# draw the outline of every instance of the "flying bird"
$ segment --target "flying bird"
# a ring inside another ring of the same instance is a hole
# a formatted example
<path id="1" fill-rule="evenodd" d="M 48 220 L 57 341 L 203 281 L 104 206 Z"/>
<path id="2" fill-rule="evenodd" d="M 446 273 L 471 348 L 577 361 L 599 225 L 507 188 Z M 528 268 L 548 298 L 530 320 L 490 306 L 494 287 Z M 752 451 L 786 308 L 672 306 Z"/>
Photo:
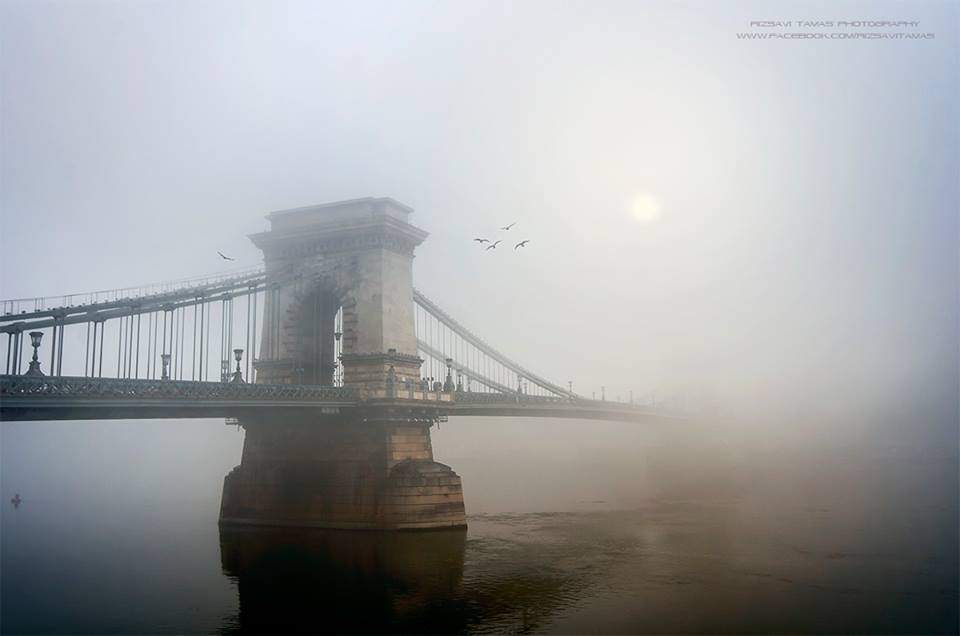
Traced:
<path id="1" fill-rule="evenodd" d="M 476 242 L 480 243 L 481 245 L 484 243 L 489 242 L 489 240 L 484 238 L 474 238 L 473 240 Z"/>
<path id="2" fill-rule="evenodd" d="M 219 251 L 217 252 L 222 259 L 230 261 L 234 261 L 237 259 L 229 257 L 223 254 L 223 253 Z"/>
<path id="3" fill-rule="evenodd" d="M 526 246 L 526 244 L 530 242 L 530 240 L 523 240 L 515 245 L 515 250 Z"/>
<path id="4" fill-rule="evenodd" d="M 497 240 L 486 247 L 486 250 L 495 249 L 500 242 L 502 242 L 501 240 Z"/>
<path id="5" fill-rule="evenodd" d="M 506 230 L 504 231 L 510 230 L 515 224 L 516 226 L 516 222 L 514 222 L 506 226 L 499 228 L 502 230 Z"/>

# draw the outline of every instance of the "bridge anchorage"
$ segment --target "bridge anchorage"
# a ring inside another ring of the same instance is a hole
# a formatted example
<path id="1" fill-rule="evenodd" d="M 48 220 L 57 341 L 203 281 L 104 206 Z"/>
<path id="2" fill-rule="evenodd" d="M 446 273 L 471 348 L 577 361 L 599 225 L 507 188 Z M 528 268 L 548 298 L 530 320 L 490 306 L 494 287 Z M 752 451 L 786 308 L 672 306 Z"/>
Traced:
<path id="1" fill-rule="evenodd" d="M 407 221 L 413 210 L 389 198 L 367 198 L 270 213 L 270 230 L 250 237 L 265 255 L 263 268 L 146 287 L 60 297 L 0 301 L 0 333 L 6 333 L 6 371 L 0 378 L 0 420 L 225 417 L 246 429 L 241 463 L 224 478 L 220 523 L 367 529 L 457 528 L 466 524 L 461 479 L 451 468 L 433 460 L 430 426 L 451 416 L 565 417 L 638 421 L 671 420 L 679 416 L 659 407 L 585 399 L 517 364 L 473 334 L 412 286 L 413 252 L 428 234 Z M 50 336 L 50 363 L 44 376 L 38 352 L 46 329 Z M 30 335 L 34 356 L 27 371 L 21 374 L 25 332 Z M 221 330 L 219 345 L 210 336 L 217 324 Z"/>

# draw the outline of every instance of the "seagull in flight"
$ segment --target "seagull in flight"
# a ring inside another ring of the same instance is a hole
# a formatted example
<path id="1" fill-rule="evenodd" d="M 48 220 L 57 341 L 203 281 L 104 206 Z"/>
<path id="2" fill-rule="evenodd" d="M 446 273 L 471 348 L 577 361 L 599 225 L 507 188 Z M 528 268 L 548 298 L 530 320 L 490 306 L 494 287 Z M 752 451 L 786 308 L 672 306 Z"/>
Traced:
<path id="1" fill-rule="evenodd" d="M 481 238 L 474 238 L 473 240 L 481 244 L 489 242 L 489 239 Z"/>
<path id="2" fill-rule="evenodd" d="M 511 229 L 515 224 L 516 226 L 516 222 L 514 222 L 506 226 L 499 228 L 502 230 L 507 231 Z"/>
<path id="3" fill-rule="evenodd" d="M 500 242 L 502 242 L 501 240 L 497 240 L 485 248 L 487 250 L 495 249 Z"/>
<path id="4" fill-rule="evenodd" d="M 229 261 L 234 261 L 237 259 L 229 257 L 225 255 L 222 252 L 218 251 L 217 252 L 222 259 Z"/>
<path id="5" fill-rule="evenodd" d="M 530 242 L 530 240 L 523 240 L 515 245 L 515 250 L 526 246 L 526 244 Z"/>

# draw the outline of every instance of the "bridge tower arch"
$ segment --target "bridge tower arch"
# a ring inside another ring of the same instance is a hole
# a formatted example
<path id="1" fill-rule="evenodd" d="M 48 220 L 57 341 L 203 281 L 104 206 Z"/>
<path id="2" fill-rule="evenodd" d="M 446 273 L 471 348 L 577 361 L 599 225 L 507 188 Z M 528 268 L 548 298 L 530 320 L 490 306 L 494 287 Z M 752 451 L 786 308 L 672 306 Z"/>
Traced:
<path id="1" fill-rule="evenodd" d="M 420 379 L 414 319 L 412 268 L 414 250 L 429 234 L 409 223 L 410 208 L 390 198 L 365 198 L 274 212 L 267 216 L 272 229 L 249 237 L 263 252 L 270 292 L 267 296 L 257 369 L 258 381 L 270 383 L 330 383 L 336 343 L 334 317 L 342 307 L 341 361 L 343 365 L 343 384 L 361 390 L 384 388 L 391 365 L 398 381 Z"/>

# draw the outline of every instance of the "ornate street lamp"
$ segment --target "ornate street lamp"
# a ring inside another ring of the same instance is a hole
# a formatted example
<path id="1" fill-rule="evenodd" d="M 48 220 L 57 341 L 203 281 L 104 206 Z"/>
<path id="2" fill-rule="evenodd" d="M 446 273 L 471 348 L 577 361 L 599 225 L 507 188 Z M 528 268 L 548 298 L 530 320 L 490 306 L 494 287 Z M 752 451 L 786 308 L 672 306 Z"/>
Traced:
<path id="1" fill-rule="evenodd" d="M 162 373 L 161 380 L 170 380 L 169 371 L 169 367 L 171 359 L 171 354 L 165 353 L 161 354 L 162 368 Z"/>
<path id="2" fill-rule="evenodd" d="M 28 371 L 24 374 L 27 376 L 44 376 L 40 368 L 40 364 L 38 358 L 38 349 L 40 345 L 43 334 L 43 332 L 37 331 L 29 332 L 33 349 L 33 355 Z"/>
<path id="3" fill-rule="evenodd" d="M 453 359 L 448 356 L 445 360 L 447 368 L 446 376 L 443 387 L 443 392 L 452 392 L 454 389 L 454 384 L 452 376 L 452 369 Z"/>
<path id="4" fill-rule="evenodd" d="M 234 383 L 246 383 L 242 377 L 241 368 L 241 362 L 243 353 L 243 349 L 238 348 L 233 350 L 236 363 L 236 369 L 233 374 L 231 382 Z"/>

